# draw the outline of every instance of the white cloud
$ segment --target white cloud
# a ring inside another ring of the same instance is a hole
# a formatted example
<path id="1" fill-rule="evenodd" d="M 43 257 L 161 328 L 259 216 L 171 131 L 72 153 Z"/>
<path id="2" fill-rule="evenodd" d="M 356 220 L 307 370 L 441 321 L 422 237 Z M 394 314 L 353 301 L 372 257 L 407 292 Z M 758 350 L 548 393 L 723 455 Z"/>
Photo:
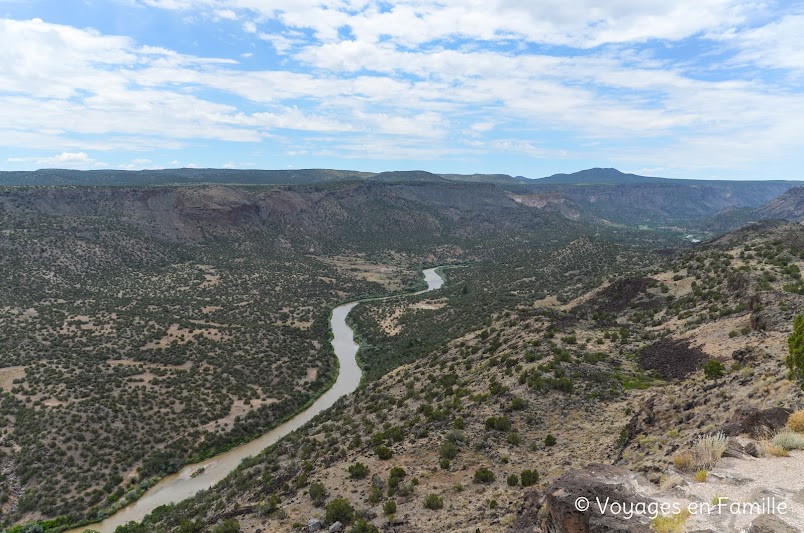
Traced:
<path id="1" fill-rule="evenodd" d="M 608 43 L 619 43 L 660 39 L 676 40 L 707 31 L 718 31 L 735 26 L 757 11 L 764 8 L 763 4 L 746 0 L 622 0 L 607 2 L 592 0 L 490 0 L 483 1 L 449 0 L 397 0 L 386 10 L 387 3 L 376 0 L 324 0 L 317 2 L 302 0 L 145 0 L 147 4 L 168 9 L 218 10 L 223 9 L 254 13 L 265 19 L 277 20 L 289 27 L 313 30 L 317 38 L 326 42 L 338 41 L 338 28 L 349 26 L 359 41 L 377 42 L 381 37 L 409 46 L 457 36 L 479 40 L 522 39 L 532 42 L 588 47 Z"/>
<path id="2" fill-rule="evenodd" d="M 213 11 L 216 18 L 224 20 L 228 20 L 233 21 L 238 19 L 237 15 L 234 10 L 228 9 L 220 9 Z"/>
<path id="3" fill-rule="evenodd" d="M 745 65 L 797 73 L 804 71 L 804 16 L 793 14 L 769 16 L 765 4 L 740 0 L 616 0 L 608 3 L 590 0 L 438 0 L 401 0 L 388 7 L 373 0 L 139 0 L 140 5 L 206 15 L 208 21 L 243 21 L 241 27 L 255 48 L 270 42 L 280 60 L 276 69 L 250 70 L 233 59 L 197 57 L 115 36 L 43 22 L 0 20 L 0 104 L 5 112 L 0 127 L 0 145 L 83 154 L 104 150 L 154 150 L 216 141 L 259 143 L 271 137 L 288 153 L 373 158 L 462 156 L 473 151 L 521 154 L 536 158 L 565 157 L 567 149 L 544 145 L 536 139 L 555 134 L 574 144 L 569 153 L 579 152 L 582 141 L 591 154 L 610 154 L 644 166 L 655 164 L 670 168 L 675 154 L 687 164 L 735 166 L 790 153 L 804 133 L 797 119 L 804 110 L 804 97 L 796 84 L 782 85 L 728 69 Z M 673 60 L 669 49 L 690 35 L 708 44 L 710 51 L 731 57 L 711 64 L 700 58 Z M 574 48 L 572 53 L 538 45 L 543 43 Z M 151 163 L 130 161 L 133 169 Z M 285 129 L 300 133 L 285 137 Z"/>
<path id="4" fill-rule="evenodd" d="M 7 161 L 11 163 L 34 163 L 40 167 L 51 168 L 76 168 L 80 169 L 93 168 L 100 168 L 108 166 L 106 163 L 97 161 L 84 152 L 63 152 L 56 155 L 45 157 L 8 157 Z"/>

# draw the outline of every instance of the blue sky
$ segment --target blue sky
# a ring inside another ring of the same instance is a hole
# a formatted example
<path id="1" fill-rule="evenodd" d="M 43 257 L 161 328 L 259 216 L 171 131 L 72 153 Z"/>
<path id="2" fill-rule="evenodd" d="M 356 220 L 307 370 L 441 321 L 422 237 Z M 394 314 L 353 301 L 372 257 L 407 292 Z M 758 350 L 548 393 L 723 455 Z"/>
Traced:
<path id="1" fill-rule="evenodd" d="M 131 169 L 174 167 L 408 169 L 463 173 L 488 172 L 535 177 L 599 166 L 668 177 L 739 179 L 802 179 L 804 153 L 804 3 L 746 0 L 406 0 L 398 2 L 359 0 L 0 0 L 0 168 L 7 170 L 44 168 Z"/>

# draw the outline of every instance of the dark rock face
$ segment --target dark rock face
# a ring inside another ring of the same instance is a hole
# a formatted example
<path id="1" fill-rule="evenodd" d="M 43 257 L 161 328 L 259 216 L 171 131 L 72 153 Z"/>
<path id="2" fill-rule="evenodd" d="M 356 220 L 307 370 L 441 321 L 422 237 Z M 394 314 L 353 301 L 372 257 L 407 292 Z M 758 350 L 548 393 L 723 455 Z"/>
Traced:
<path id="1" fill-rule="evenodd" d="M 616 508 L 609 508 L 603 514 L 597 502 L 622 505 L 627 509 L 636 504 L 648 505 L 655 502 L 642 494 L 649 494 L 655 491 L 651 484 L 643 477 L 626 469 L 610 465 L 592 464 L 582 470 L 576 470 L 569 472 L 551 484 L 547 491 L 542 510 L 541 530 L 559 533 L 598 533 L 631 532 L 647 533 L 651 531 L 649 518 L 615 513 Z M 580 497 L 589 502 L 588 510 L 584 512 L 579 511 L 577 505 Z"/>
<path id="2" fill-rule="evenodd" d="M 664 339 L 642 349 L 639 353 L 640 365 L 647 370 L 656 370 L 663 378 L 684 378 L 701 367 L 707 358 L 706 354 L 699 349 L 690 347 L 690 341 Z"/>
<path id="3" fill-rule="evenodd" d="M 610 285 L 601 291 L 595 301 L 595 310 L 610 313 L 616 313 L 621 312 L 629 307 L 635 299 L 636 299 L 650 287 L 655 286 L 658 282 L 651 278 L 622 278 L 615 281 Z M 650 302 L 642 302 L 642 307 L 648 307 Z"/>
<path id="4" fill-rule="evenodd" d="M 776 516 L 771 514 L 766 514 L 760 516 L 753 521 L 750 528 L 748 529 L 748 533 L 797 533 L 797 529 L 788 525 L 782 520 Z"/>
<path id="5" fill-rule="evenodd" d="M 723 426 L 722 430 L 725 435 L 730 436 L 737 436 L 743 434 L 749 435 L 756 438 L 761 438 L 785 427 L 786 423 L 792 411 L 782 407 L 762 410 L 756 408 L 746 407 L 739 407 L 734 413 L 731 420 Z"/>

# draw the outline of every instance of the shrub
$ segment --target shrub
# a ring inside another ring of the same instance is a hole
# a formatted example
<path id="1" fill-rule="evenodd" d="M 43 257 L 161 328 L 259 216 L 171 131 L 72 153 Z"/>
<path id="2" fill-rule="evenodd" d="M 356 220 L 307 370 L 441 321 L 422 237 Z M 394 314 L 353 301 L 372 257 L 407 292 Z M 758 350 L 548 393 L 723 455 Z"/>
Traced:
<path id="1" fill-rule="evenodd" d="M 688 451 L 682 451 L 674 454 L 673 459 L 673 463 L 677 470 L 684 472 L 692 470 L 695 461 L 693 455 Z"/>
<path id="2" fill-rule="evenodd" d="M 790 378 L 795 380 L 804 381 L 804 315 L 799 315 L 794 320 L 794 331 L 787 340 L 788 344 L 789 354 L 786 359 L 786 363 L 790 371 Z"/>
<path id="3" fill-rule="evenodd" d="M 393 467 L 389 473 L 389 484 L 396 484 L 400 481 L 406 477 L 406 472 L 403 468 L 399 467 Z"/>
<path id="4" fill-rule="evenodd" d="M 333 523 L 338 521 L 343 524 L 347 524 L 351 522 L 354 516 L 354 510 L 349 501 L 343 498 L 338 497 L 327 503 L 326 508 L 325 519 L 327 523 Z"/>
<path id="5" fill-rule="evenodd" d="M 713 359 L 708 361 L 703 368 L 705 377 L 708 379 L 717 379 L 723 377 L 725 374 L 725 366 L 722 362 Z"/>
<path id="6" fill-rule="evenodd" d="M 539 473 L 535 470 L 523 470 L 520 477 L 522 486 L 526 487 L 534 485 L 539 481 Z"/>
<path id="7" fill-rule="evenodd" d="M 240 533 L 241 529 L 239 522 L 233 519 L 227 519 L 217 525 L 212 529 L 212 533 Z"/>
<path id="8" fill-rule="evenodd" d="M 504 416 L 498 417 L 490 417 L 486 419 L 485 423 L 485 427 L 487 430 L 508 431 L 511 429 L 512 425 L 511 421 L 508 417 Z"/>
<path id="9" fill-rule="evenodd" d="M 369 472 L 368 467 L 364 464 L 360 462 L 356 462 L 348 467 L 348 471 L 350 478 L 355 479 L 362 479 L 366 478 Z"/>
<path id="10" fill-rule="evenodd" d="M 450 467 L 450 463 L 449 459 L 441 459 L 439 464 L 440 468 L 444 470 L 448 470 Z"/>
<path id="11" fill-rule="evenodd" d="M 443 443 L 442 444 L 439 450 L 441 458 L 450 460 L 456 458 L 458 453 L 458 447 L 452 442 L 448 440 Z"/>
<path id="12" fill-rule="evenodd" d="M 696 466 L 706 469 L 710 469 L 714 467 L 722 456 L 727 447 L 727 440 L 725 436 L 722 432 L 718 433 L 699 437 L 694 444 L 693 453 L 695 460 Z"/>
<path id="13" fill-rule="evenodd" d="M 326 490 L 323 484 L 319 482 L 311 484 L 309 488 L 309 494 L 315 506 L 318 507 L 322 506 L 326 497 Z"/>
<path id="14" fill-rule="evenodd" d="M 798 411 L 791 414 L 788 420 L 787 424 L 789 428 L 798 433 L 804 433 L 804 411 Z"/>
<path id="15" fill-rule="evenodd" d="M 775 445 L 770 442 L 765 441 L 765 442 L 760 443 L 760 452 L 763 457 L 771 456 L 774 457 L 789 457 L 790 455 L 788 450 L 780 446 Z"/>
<path id="16" fill-rule="evenodd" d="M 555 445 L 557 441 L 556 442 L 556 438 L 551 434 L 549 434 L 545 437 L 544 442 L 545 446 L 546 446 L 550 447 Z"/>
<path id="17" fill-rule="evenodd" d="M 380 502 L 383 497 L 383 493 L 382 488 L 378 485 L 372 483 L 369 493 L 368 498 L 368 502 L 372 504 L 376 504 Z"/>
<path id="18" fill-rule="evenodd" d="M 515 474 L 510 474 L 507 479 L 507 482 L 508 486 L 517 486 L 519 483 L 519 478 L 520 477 Z"/>
<path id="19" fill-rule="evenodd" d="M 443 499 L 439 495 L 435 494 L 428 494 L 424 500 L 424 508 L 431 510 L 438 510 L 443 508 Z"/>
<path id="20" fill-rule="evenodd" d="M 702 483 L 706 481 L 708 477 L 708 471 L 704 469 L 703 469 L 696 471 L 695 477 L 696 481 Z"/>
<path id="21" fill-rule="evenodd" d="M 772 440 L 772 444 L 783 448 L 786 450 L 793 450 L 804 449 L 804 435 L 802 435 L 793 431 L 785 429 L 776 434 Z"/>
<path id="22" fill-rule="evenodd" d="M 651 525 L 652 530 L 658 533 L 682 533 L 685 529 L 685 525 L 691 514 L 689 510 L 684 509 L 679 513 L 672 516 L 660 516 L 653 519 Z"/>
<path id="23" fill-rule="evenodd" d="M 349 531 L 349 533 L 379 533 L 379 530 L 374 525 L 362 518 L 358 518 L 355 522 L 353 526 Z"/>
<path id="24" fill-rule="evenodd" d="M 379 459 L 383 460 L 387 460 L 391 458 L 393 454 L 392 450 L 385 446 L 377 446 L 374 450 Z"/>
<path id="25" fill-rule="evenodd" d="M 397 509 L 397 505 L 395 501 L 396 500 L 390 499 L 383 504 L 383 510 L 384 514 L 389 515 L 396 513 Z"/>
<path id="26" fill-rule="evenodd" d="M 481 467 L 475 472 L 474 477 L 474 483 L 490 483 L 495 480 L 495 476 L 492 471 L 485 467 Z"/>

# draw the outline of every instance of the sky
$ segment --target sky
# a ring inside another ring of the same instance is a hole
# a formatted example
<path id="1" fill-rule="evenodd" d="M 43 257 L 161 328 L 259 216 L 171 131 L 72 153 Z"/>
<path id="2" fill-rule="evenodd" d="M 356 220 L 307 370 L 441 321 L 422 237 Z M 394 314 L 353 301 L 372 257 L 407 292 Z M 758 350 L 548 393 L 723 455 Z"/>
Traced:
<path id="1" fill-rule="evenodd" d="M 596 167 L 615 167 L 624 171 L 668 177 L 720 179 L 803 179 L 804 159 L 804 1 L 718 0 L 141 0 L 0 0 L 0 170 L 29 170 L 39 168 L 118 169 L 197 167 L 232 168 L 336 168 L 372 171 L 420 169 L 443 173 L 502 173 L 535 177 Z"/>

